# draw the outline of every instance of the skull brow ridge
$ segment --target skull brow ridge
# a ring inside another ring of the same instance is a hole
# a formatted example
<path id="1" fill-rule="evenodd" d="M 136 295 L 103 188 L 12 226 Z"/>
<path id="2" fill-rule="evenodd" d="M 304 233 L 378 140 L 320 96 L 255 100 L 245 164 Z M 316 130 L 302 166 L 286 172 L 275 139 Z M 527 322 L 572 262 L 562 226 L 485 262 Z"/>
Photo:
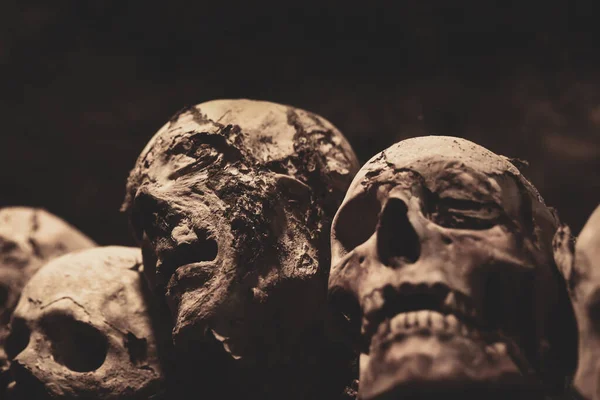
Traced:
<path id="1" fill-rule="evenodd" d="M 382 168 L 374 170 L 369 173 L 365 177 L 361 182 L 361 184 L 367 191 L 373 188 L 388 184 L 395 184 L 402 183 L 396 175 L 405 172 L 409 173 L 420 182 L 422 186 L 427 187 L 426 185 L 425 178 L 417 171 L 413 169 L 406 167 L 402 167 L 400 168 L 393 168 L 393 176 L 387 178 L 386 176 L 385 180 L 378 180 L 386 171 Z"/>
<path id="2" fill-rule="evenodd" d="M 50 306 L 51 305 L 63 300 L 69 300 L 80 308 L 91 318 L 93 318 L 93 316 L 86 310 L 84 306 L 71 297 L 69 296 L 63 296 L 61 297 L 41 306 L 40 309 L 42 310 Z M 110 327 L 119 333 L 124 336 L 127 336 L 127 333 L 124 332 L 112 324 L 107 321 L 103 316 L 102 318 L 102 322 Z"/>

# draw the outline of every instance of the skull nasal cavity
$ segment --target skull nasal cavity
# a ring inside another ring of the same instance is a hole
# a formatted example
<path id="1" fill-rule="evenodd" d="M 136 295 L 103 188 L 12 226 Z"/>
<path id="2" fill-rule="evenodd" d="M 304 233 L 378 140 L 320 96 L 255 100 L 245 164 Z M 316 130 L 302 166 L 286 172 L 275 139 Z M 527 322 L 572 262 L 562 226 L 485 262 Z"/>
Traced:
<path id="1" fill-rule="evenodd" d="M 178 265 L 182 265 L 205 261 L 212 261 L 218 256 L 218 245 L 215 239 L 212 238 L 210 232 L 204 229 L 196 229 L 194 239 L 189 242 L 181 244 L 177 247 L 176 254 Z"/>
<path id="2" fill-rule="evenodd" d="M 408 217 L 408 208 L 405 202 L 396 198 L 390 198 L 387 202 L 380 216 L 377 232 L 377 244 L 379 256 L 382 263 L 391 266 L 398 266 L 405 263 L 413 263 L 417 261 L 420 255 L 420 240 Z"/>

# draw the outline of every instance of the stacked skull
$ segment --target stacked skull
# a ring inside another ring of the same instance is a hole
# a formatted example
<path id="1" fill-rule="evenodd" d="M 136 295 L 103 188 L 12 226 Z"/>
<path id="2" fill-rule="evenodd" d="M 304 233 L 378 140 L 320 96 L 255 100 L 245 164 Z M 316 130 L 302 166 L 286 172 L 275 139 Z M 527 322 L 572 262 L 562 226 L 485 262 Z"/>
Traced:
<path id="1" fill-rule="evenodd" d="M 358 166 L 355 155 L 343 135 L 329 122 L 317 115 L 298 109 L 268 102 L 244 100 L 218 100 L 183 109 L 153 137 L 141 154 L 129 178 L 124 206 L 143 249 L 144 264 L 148 279 L 159 295 L 164 295 L 174 320 L 173 339 L 177 349 L 187 352 L 201 343 L 220 342 L 220 351 L 239 361 L 237 365 L 248 365 L 247 371 L 272 371 L 259 385 L 269 391 L 269 385 L 278 385 L 277 374 L 286 374 L 286 368 L 306 369 L 306 358 L 321 351 L 308 345 L 322 324 L 329 262 L 328 239 L 330 222 Z M 203 375 L 215 365 L 205 348 L 207 361 L 199 363 L 196 374 Z M 316 360 L 311 363 L 315 371 L 321 368 Z"/>
<path id="2" fill-rule="evenodd" d="M 476 396 L 517 394 L 530 398 L 560 391 L 568 374 L 572 372 L 575 340 L 573 318 L 562 282 L 552 258 L 551 240 L 557 226 L 556 216 L 545 204 L 535 189 L 507 159 L 464 139 L 431 136 L 405 140 L 376 155 L 357 174 L 334 220 L 332 228 L 332 265 L 329 282 L 331 303 L 338 311 L 342 331 L 360 354 L 360 399 L 366 399 L 449 394 L 451 390 Z"/>

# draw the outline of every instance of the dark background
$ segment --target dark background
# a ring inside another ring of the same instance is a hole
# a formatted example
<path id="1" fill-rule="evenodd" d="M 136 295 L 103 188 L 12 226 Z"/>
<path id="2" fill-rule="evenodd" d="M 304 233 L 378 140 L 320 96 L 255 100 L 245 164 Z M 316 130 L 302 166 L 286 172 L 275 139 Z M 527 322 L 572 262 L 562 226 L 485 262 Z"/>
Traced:
<path id="1" fill-rule="evenodd" d="M 253 98 L 285 103 L 313 111 L 329 119 L 346 134 L 362 162 L 400 139 L 419 135 L 438 134 L 466 137 L 496 152 L 530 161 L 527 175 L 577 233 L 600 199 L 600 184 L 596 175 L 600 168 L 600 25 L 593 9 L 580 2 L 563 2 L 562 8 L 539 2 L 541 6 L 505 3 L 499 8 L 475 2 L 453 2 L 453 6 L 378 2 L 360 4 L 317 2 L 176 2 L 98 1 L 4 1 L 0 2 L 0 114 L 2 125 L 0 148 L 0 205 L 39 205 L 68 220 L 101 244 L 132 244 L 124 216 L 119 213 L 126 176 L 148 139 L 181 107 L 217 98 Z"/>

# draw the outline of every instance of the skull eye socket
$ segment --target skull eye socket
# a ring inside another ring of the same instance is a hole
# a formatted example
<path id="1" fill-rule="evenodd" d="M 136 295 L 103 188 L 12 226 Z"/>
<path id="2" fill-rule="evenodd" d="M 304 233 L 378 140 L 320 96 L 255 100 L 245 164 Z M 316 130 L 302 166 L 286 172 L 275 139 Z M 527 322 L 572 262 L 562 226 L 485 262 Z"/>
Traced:
<path id="1" fill-rule="evenodd" d="M 9 359 L 13 359 L 27 347 L 29 343 L 30 339 L 31 331 L 27 326 L 24 320 L 20 318 L 13 317 L 10 326 L 10 333 L 6 340 L 5 345 L 5 350 L 6 354 Z"/>
<path id="2" fill-rule="evenodd" d="M 447 228 L 481 230 L 490 229 L 503 221 L 505 215 L 500 207 L 494 203 L 485 203 L 469 200 L 445 197 L 443 198 L 438 198 L 430 215 L 430 219 L 437 224 Z"/>
<path id="3" fill-rule="evenodd" d="M 139 242 L 143 241 L 143 233 L 146 232 L 151 236 L 156 236 L 168 232 L 168 226 L 167 222 L 162 215 L 167 208 L 166 204 L 151 194 L 145 188 L 139 190 L 135 198 L 130 217 L 131 224 L 135 235 Z"/>
<path id="4" fill-rule="evenodd" d="M 375 193 L 370 192 L 368 193 L 363 193 L 349 200 L 338 212 L 332 230 L 332 235 L 341 245 L 346 253 L 350 251 L 368 240 L 375 232 L 381 207 Z"/>
<path id="5" fill-rule="evenodd" d="M 108 348 L 108 343 L 106 337 L 98 330 L 92 326 L 76 320 L 69 316 L 59 313 L 52 313 L 43 317 L 41 323 L 44 330 L 51 342 L 52 355 L 55 361 L 73 371 L 78 372 L 86 372 L 93 371 L 101 367 L 105 360 Z"/>

